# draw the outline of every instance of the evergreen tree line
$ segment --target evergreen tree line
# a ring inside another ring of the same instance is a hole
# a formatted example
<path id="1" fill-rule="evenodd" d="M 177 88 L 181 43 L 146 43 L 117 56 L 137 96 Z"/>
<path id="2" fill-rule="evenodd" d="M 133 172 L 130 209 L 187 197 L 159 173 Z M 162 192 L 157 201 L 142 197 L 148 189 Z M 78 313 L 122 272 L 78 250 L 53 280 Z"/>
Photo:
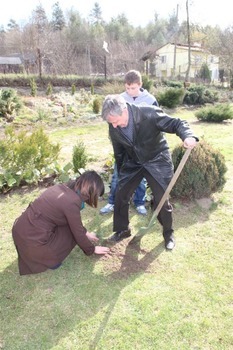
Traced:
<path id="1" fill-rule="evenodd" d="M 72 8 L 65 15 L 57 1 L 53 7 L 50 21 L 42 5 L 37 6 L 26 24 L 20 26 L 12 18 L 5 29 L 0 23 L 0 56 L 21 55 L 27 64 L 27 73 L 38 73 L 41 66 L 44 74 L 51 74 L 104 75 L 120 75 L 128 70 L 133 68 L 142 71 L 144 67 L 144 60 L 149 57 L 153 57 L 157 49 L 169 42 L 173 43 L 188 44 L 191 37 L 191 44 L 198 42 L 203 48 L 220 57 L 220 68 L 225 75 L 232 76 L 233 64 L 231 57 L 233 52 L 233 26 L 223 30 L 216 26 L 201 26 L 184 21 L 180 24 L 175 13 L 171 15 L 167 19 L 161 18 L 156 12 L 150 22 L 145 27 L 131 25 L 124 13 L 118 15 L 107 22 L 103 20 L 100 5 L 96 2 L 88 18 L 83 18 L 78 11 Z M 103 47 L 104 42 L 109 45 Z M 188 26 L 190 37 L 188 36 Z"/>

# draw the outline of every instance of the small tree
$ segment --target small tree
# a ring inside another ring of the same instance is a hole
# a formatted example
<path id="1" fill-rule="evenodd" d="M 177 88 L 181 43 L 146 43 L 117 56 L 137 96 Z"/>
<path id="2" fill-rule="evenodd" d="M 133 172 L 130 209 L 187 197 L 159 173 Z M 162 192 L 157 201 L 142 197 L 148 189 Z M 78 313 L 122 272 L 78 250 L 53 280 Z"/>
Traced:
<path id="1" fill-rule="evenodd" d="M 72 84 L 71 89 L 71 94 L 74 95 L 76 91 L 76 87 L 75 84 Z"/>
<path id="2" fill-rule="evenodd" d="M 14 118 L 14 114 L 15 114 L 21 109 L 23 104 L 21 100 L 18 96 L 16 91 L 12 89 L 2 89 L 4 90 L 0 90 L 0 117 L 1 117 L 5 118 L 8 122 L 13 120 Z"/>
<path id="3" fill-rule="evenodd" d="M 36 183 L 45 176 L 47 175 L 46 168 L 48 167 L 56 161 L 60 150 L 59 144 L 55 145 L 51 144 L 48 137 L 44 132 L 42 128 L 37 129 L 31 134 L 24 130 L 17 133 L 11 126 L 5 129 L 5 138 L 0 141 L 0 191 L 5 192 L 14 187 L 16 187 L 24 183 L 29 184 Z"/>
<path id="4" fill-rule="evenodd" d="M 53 91 L 53 87 L 51 83 L 49 82 L 47 87 L 46 94 L 47 96 L 51 95 Z"/>
<path id="5" fill-rule="evenodd" d="M 85 169 L 87 162 L 88 158 L 86 153 L 86 149 L 84 143 L 82 142 L 78 142 L 73 148 L 73 154 L 72 159 L 75 173 L 78 173 L 80 169 Z"/>
<path id="6" fill-rule="evenodd" d="M 153 81 L 149 79 L 149 77 L 147 75 L 143 75 L 142 78 L 142 87 L 148 91 L 148 93 L 151 89 L 153 85 Z"/>
<path id="7" fill-rule="evenodd" d="M 100 112 L 101 104 L 100 100 L 97 98 L 93 100 L 93 111 L 96 115 L 97 114 Z"/>
<path id="8" fill-rule="evenodd" d="M 205 82 L 207 81 L 208 82 L 212 81 L 211 80 L 211 74 L 207 64 L 205 63 L 203 63 L 200 70 L 199 75 L 201 79 Z"/>
<path id="9" fill-rule="evenodd" d="M 31 95 L 31 96 L 35 97 L 37 94 L 37 85 L 34 78 L 33 77 L 30 81 Z"/>

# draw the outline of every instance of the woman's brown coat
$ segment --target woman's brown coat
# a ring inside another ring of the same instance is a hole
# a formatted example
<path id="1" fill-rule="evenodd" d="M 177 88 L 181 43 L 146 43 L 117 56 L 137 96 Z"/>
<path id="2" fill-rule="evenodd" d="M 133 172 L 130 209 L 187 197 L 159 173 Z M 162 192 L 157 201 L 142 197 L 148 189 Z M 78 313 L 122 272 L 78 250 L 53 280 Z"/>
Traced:
<path id="1" fill-rule="evenodd" d="M 53 268 L 64 260 L 75 246 L 77 244 L 83 251 L 86 255 L 90 255 L 94 253 L 94 245 L 90 242 L 86 236 L 86 230 L 82 223 L 80 213 L 82 202 L 82 198 L 64 184 L 59 184 L 51 187 L 46 190 L 33 202 L 27 208 L 15 222 L 12 231 L 14 241 L 18 254 L 18 262 L 20 275 L 24 275 L 43 272 L 49 268 Z"/>

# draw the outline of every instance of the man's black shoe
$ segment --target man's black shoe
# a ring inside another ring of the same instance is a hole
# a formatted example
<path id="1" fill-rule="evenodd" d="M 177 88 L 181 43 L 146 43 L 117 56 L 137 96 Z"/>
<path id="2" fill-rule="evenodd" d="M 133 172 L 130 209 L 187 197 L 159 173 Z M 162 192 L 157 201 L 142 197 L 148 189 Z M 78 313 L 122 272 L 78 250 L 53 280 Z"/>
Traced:
<path id="1" fill-rule="evenodd" d="M 131 236 L 131 230 L 129 229 L 127 230 L 119 231 L 114 233 L 113 235 L 108 238 L 108 241 L 111 242 L 118 242 L 122 240 Z"/>

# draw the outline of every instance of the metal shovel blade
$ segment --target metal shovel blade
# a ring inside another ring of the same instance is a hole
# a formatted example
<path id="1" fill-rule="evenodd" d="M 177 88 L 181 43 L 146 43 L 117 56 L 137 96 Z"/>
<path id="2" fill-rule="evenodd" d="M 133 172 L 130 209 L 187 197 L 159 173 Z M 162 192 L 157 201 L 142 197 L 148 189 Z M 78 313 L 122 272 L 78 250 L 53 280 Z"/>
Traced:
<path id="1" fill-rule="evenodd" d="M 186 149 L 186 150 L 174 174 L 169 184 L 153 214 L 149 223 L 147 227 L 141 227 L 138 232 L 132 239 L 129 243 L 130 244 L 138 243 L 145 234 L 150 230 L 154 223 L 161 209 L 169 195 L 179 176 L 191 152 L 191 149 Z"/>

